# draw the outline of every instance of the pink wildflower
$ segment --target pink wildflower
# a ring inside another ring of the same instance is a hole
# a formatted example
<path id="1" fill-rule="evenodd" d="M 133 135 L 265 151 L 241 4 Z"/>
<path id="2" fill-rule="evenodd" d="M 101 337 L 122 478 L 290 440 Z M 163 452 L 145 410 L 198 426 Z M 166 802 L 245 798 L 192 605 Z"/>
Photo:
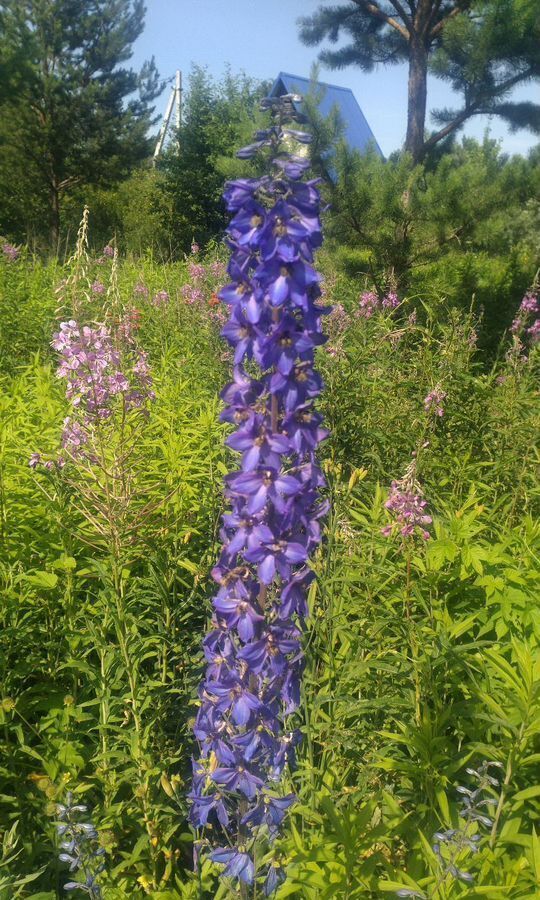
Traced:
<path id="1" fill-rule="evenodd" d="M 390 291 L 382 298 L 381 304 L 384 309 L 395 309 L 401 303 L 397 295 L 394 291 Z"/>
<path id="2" fill-rule="evenodd" d="M 391 487 L 390 494 L 385 506 L 393 514 L 395 521 L 382 529 L 383 536 L 390 536 L 397 527 L 402 537 L 412 537 L 418 531 L 423 540 L 429 540 L 430 534 L 424 527 L 432 523 L 432 517 L 426 511 L 427 501 L 418 493 L 406 489 L 402 481 L 393 481 Z"/>
<path id="3" fill-rule="evenodd" d="M 444 408 L 442 405 L 448 394 L 439 388 L 435 388 L 427 394 L 424 400 L 424 408 L 427 413 L 432 413 L 439 417 L 444 416 Z"/>
<path id="4" fill-rule="evenodd" d="M 168 303 L 170 299 L 169 293 L 165 289 L 157 292 L 154 296 L 152 300 L 152 304 L 157 307 L 160 307 Z"/>
<path id="5" fill-rule="evenodd" d="M 134 287 L 134 293 L 142 297 L 148 297 L 149 293 L 149 289 L 142 282 L 138 282 Z"/>
<path id="6" fill-rule="evenodd" d="M 11 261 L 17 260 L 20 255 L 20 250 L 15 246 L 7 242 L 5 242 L 2 247 L 2 250 L 5 257 Z"/>
<path id="7" fill-rule="evenodd" d="M 432 518 L 426 510 L 427 501 L 423 499 L 421 487 L 416 478 L 418 459 L 416 451 L 402 479 L 392 482 L 388 499 L 385 505 L 392 515 L 393 521 L 381 530 L 384 536 L 389 537 L 397 530 L 404 539 L 412 538 L 417 534 L 424 540 L 428 540 L 430 535 L 425 526 L 432 524 Z M 422 448 L 429 446 L 427 441 Z"/>
<path id="8" fill-rule="evenodd" d="M 540 317 L 534 321 L 534 323 L 527 330 L 527 332 L 531 338 L 532 342 L 535 343 L 540 340 Z"/>
<path id="9" fill-rule="evenodd" d="M 364 291 L 360 297 L 358 315 L 365 318 L 370 318 L 379 307 L 379 299 L 377 294 L 372 291 Z"/>
<path id="10" fill-rule="evenodd" d="M 205 274 L 205 267 L 202 265 L 191 261 L 188 265 L 188 273 L 191 280 L 197 281 L 203 278 Z"/>

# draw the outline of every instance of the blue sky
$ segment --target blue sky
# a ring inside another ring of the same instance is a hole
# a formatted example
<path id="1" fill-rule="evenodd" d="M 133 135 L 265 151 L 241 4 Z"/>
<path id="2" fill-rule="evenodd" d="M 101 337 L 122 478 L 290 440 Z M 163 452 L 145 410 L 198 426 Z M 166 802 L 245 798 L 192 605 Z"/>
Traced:
<path id="1" fill-rule="evenodd" d="M 229 63 L 233 72 L 243 71 L 256 78 L 274 78 L 281 70 L 307 77 L 319 49 L 304 47 L 298 37 L 297 19 L 317 9 L 321 0 L 181 0 L 147 0 L 146 29 L 136 44 L 133 62 L 137 66 L 153 54 L 163 77 L 172 76 L 178 67 L 186 78 L 192 63 L 204 65 L 218 78 Z M 352 89 L 385 155 L 402 145 L 406 127 L 407 75 L 405 67 L 387 67 L 368 75 L 353 67 L 336 71 L 321 67 L 320 79 Z M 488 127 L 492 137 L 500 139 L 505 153 L 524 153 L 538 142 L 538 138 L 526 130 L 512 134 L 499 118 L 477 117 L 468 123 L 464 133 L 481 138 Z M 428 90 L 428 108 L 452 106 L 453 92 L 441 81 L 431 78 Z M 537 84 L 517 88 L 512 98 L 540 100 Z M 157 112 L 164 111 L 169 89 L 157 103 Z"/>

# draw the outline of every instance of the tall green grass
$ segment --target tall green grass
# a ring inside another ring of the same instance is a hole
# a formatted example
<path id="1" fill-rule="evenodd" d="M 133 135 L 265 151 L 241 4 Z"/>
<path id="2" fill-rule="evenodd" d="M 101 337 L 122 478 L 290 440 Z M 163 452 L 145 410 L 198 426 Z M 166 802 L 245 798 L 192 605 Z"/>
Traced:
<path id="1" fill-rule="evenodd" d="M 289 778 L 300 799 L 280 844 L 289 877 L 278 898 L 382 898 L 408 886 L 432 898 L 487 897 L 534 898 L 540 888 L 538 763 L 540 758 L 538 453 L 537 352 L 524 364 L 504 353 L 488 368 L 474 346 L 474 320 L 444 308 L 407 300 L 394 316 L 356 317 L 358 285 L 332 271 L 331 261 L 323 260 L 330 300 L 344 304 L 345 314 L 329 319 L 331 353 L 322 348 L 319 360 L 327 386 L 322 406 L 332 433 L 323 450 L 332 507 L 312 593 L 299 767 Z M 0 831 L 5 834 L 0 898 L 60 898 L 67 873 L 57 861 L 54 832 L 55 804 L 69 788 L 86 796 L 108 857 L 102 884 L 106 900 L 149 896 L 155 898 L 236 896 L 207 863 L 199 879 L 191 873 L 192 838 L 186 819 L 196 691 L 222 502 L 219 485 L 227 463 L 217 397 L 232 365 L 215 323 L 211 278 L 203 301 L 190 306 L 181 292 L 189 277 L 187 262 L 161 267 L 149 259 L 122 261 L 117 277 L 122 302 L 140 310 L 139 341 L 149 354 L 157 395 L 133 456 L 133 522 L 118 558 L 87 516 L 74 478 L 28 467 L 30 453 L 56 454 L 66 405 L 49 342 L 60 316 L 57 288 L 73 269 L 28 259 L 0 263 L 1 398 L 0 403 Z M 444 878 L 431 848 L 433 832 L 458 825 L 457 785 L 471 783 L 465 769 L 486 758 L 502 763 L 501 788 L 494 793 L 493 827 L 484 830 L 479 853 L 462 863 L 475 877 L 475 886 Z M 434 519 L 431 541 L 407 551 L 380 533 L 389 518 L 384 505 L 391 480 L 399 478 L 419 448 L 419 476 Z M 444 418 L 427 421 L 422 398 L 438 384 L 447 392 Z M 107 298 L 96 296 L 84 307 L 90 320 L 100 320 Z M 87 278 L 108 280 L 110 270 L 90 259 Z M 151 299 L 158 290 L 167 290 L 171 301 L 158 309 Z M 148 296 L 133 293 L 137 282 L 148 287 Z"/>

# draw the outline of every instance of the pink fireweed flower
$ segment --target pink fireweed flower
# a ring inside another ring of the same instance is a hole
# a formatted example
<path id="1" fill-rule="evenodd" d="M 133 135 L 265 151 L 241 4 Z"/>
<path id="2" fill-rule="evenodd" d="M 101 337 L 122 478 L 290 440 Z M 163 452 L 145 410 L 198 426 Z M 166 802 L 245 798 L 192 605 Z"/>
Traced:
<path id="1" fill-rule="evenodd" d="M 5 257 L 11 261 L 17 260 L 20 255 L 20 250 L 15 246 L 5 241 L 2 246 L 2 251 Z"/>
<path id="2" fill-rule="evenodd" d="M 530 291 L 525 294 L 522 300 L 519 308 L 521 312 L 530 313 L 536 313 L 540 312 L 539 307 L 538 297 L 536 292 Z"/>
<path id="3" fill-rule="evenodd" d="M 145 355 L 135 347 L 131 333 L 124 334 L 125 345 L 122 351 L 116 345 L 110 330 L 103 325 L 80 327 L 75 320 L 61 323 L 59 332 L 53 336 L 52 346 L 61 356 L 57 371 L 57 377 L 67 379 L 66 396 L 71 403 L 74 415 L 66 417 L 62 439 L 63 446 L 71 451 L 72 455 L 77 455 L 88 441 L 91 429 L 112 417 L 115 398 L 122 395 L 127 408 L 140 408 L 148 400 L 153 399 L 153 394 L 150 390 L 151 381 Z"/>
<path id="4" fill-rule="evenodd" d="M 522 326 L 522 319 L 518 317 L 516 317 L 513 321 L 510 327 L 510 330 L 513 335 L 517 334 L 520 330 Z"/>
<path id="5" fill-rule="evenodd" d="M 191 280 L 197 281 L 201 279 L 205 276 L 206 272 L 205 267 L 202 265 L 191 261 L 188 265 L 188 273 Z"/>
<path id="6" fill-rule="evenodd" d="M 98 295 L 102 295 L 105 291 L 105 286 L 100 280 L 96 280 L 91 284 L 91 289 L 92 293 Z"/>
<path id="7" fill-rule="evenodd" d="M 121 341 L 128 345 L 134 343 L 136 331 L 140 326 L 141 313 L 137 308 L 133 307 L 127 309 L 118 324 L 117 331 L 118 336 Z"/>
<path id="8" fill-rule="evenodd" d="M 41 464 L 41 455 L 38 451 L 31 454 L 29 459 L 28 464 L 30 468 L 35 469 Z"/>
<path id="9" fill-rule="evenodd" d="M 413 538 L 417 535 L 424 540 L 430 539 L 430 533 L 426 530 L 426 526 L 432 524 L 432 518 L 426 510 L 427 502 L 423 497 L 421 487 L 417 480 L 416 475 L 418 460 L 415 454 L 402 479 L 393 481 L 388 499 L 384 505 L 392 515 L 393 521 L 381 529 L 383 535 L 389 537 L 396 531 L 405 539 Z"/>
<path id="10" fill-rule="evenodd" d="M 383 298 L 381 302 L 382 308 L 387 309 L 394 309 L 398 307 L 400 303 L 400 301 L 397 295 L 394 291 L 389 291 Z"/>
<path id="11" fill-rule="evenodd" d="M 525 333 L 531 335 L 535 342 L 536 328 L 535 323 L 527 328 L 527 326 L 530 321 L 530 316 L 540 313 L 540 307 L 538 295 L 538 290 L 535 284 L 524 296 L 520 304 L 517 314 L 512 323 L 510 330 L 514 336 L 521 336 Z"/>
<path id="12" fill-rule="evenodd" d="M 186 301 L 189 305 L 194 305 L 192 304 L 203 302 L 205 298 L 205 294 L 201 289 L 194 286 L 190 284 L 184 284 L 181 289 L 181 295 Z"/>
<path id="13" fill-rule="evenodd" d="M 361 294 L 359 302 L 359 308 L 357 315 L 364 318 L 371 318 L 375 312 L 382 310 L 394 310 L 400 305 L 400 301 L 395 291 L 390 289 L 382 298 L 374 291 L 365 291 Z"/>
<path id="14" fill-rule="evenodd" d="M 194 241 L 193 241 L 190 248 L 191 252 L 192 255 L 196 255 L 198 254 L 200 250 L 200 246 Z"/>
<path id="15" fill-rule="evenodd" d="M 448 394 L 439 388 L 435 388 L 427 394 L 424 400 L 424 408 L 426 413 L 431 413 L 441 418 L 444 414 L 444 408 L 442 404 Z"/>
<path id="16" fill-rule="evenodd" d="M 346 329 L 349 323 L 349 317 L 345 308 L 342 304 L 338 302 L 332 307 L 332 311 L 327 318 L 328 333 L 332 336 L 343 333 Z"/>
<path id="17" fill-rule="evenodd" d="M 138 282 L 134 287 L 134 293 L 142 297 L 148 297 L 149 293 L 148 287 L 141 282 Z"/>
<path id="18" fill-rule="evenodd" d="M 31 469 L 34 470 L 41 467 L 48 471 L 61 470 L 65 465 L 65 460 L 63 456 L 60 456 L 55 459 L 44 460 L 40 452 L 33 452 L 30 457 L 28 464 Z"/>
<path id="19" fill-rule="evenodd" d="M 114 248 L 110 245 L 106 245 L 103 249 L 102 253 L 104 257 L 110 259 L 114 258 Z"/>
<path id="20" fill-rule="evenodd" d="M 534 344 L 540 340 L 540 318 L 535 320 L 533 324 L 526 330 L 531 339 Z"/>
<path id="21" fill-rule="evenodd" d="M 78 422 L 71 419 L 71 417 L 66 417 L 63 422 L 62 441 L 62 446 L 74 456 L 80 455 L 82 449 L 88 440 L 88 433 L 86 429 L 81 426 Z"/>
<path id="22" fill-rule="evenodd" d="M 221 260 L 217 260 L 212 262 L 209 267 L 211 275 L 215 278 L 220 279 L 224 277 L 226 273 L 226 266 Z"/>
<path id="23" fill-rule="evenodd" d="M 377 294 L 372 291 L 365 291 L 360 295 L 358 315 L 365 318 L 370 318 L 379 307 L 379 299 Z"/>
<path id="24" fill-rule="evenodd" d="M 165 290 L 159 290 L 154 296 L 152 300 L 152 304 L 156 307 L 160 307 L 167 304 L 170 299 L 169 293 Z"/>

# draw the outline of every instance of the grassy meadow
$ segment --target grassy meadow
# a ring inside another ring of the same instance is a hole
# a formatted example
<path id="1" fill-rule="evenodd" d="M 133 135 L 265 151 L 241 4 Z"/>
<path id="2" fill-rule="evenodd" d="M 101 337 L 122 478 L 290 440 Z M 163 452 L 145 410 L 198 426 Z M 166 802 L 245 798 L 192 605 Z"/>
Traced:
<path id="1" fill-rule="evenodd" d="M 360 281 L 337 270 L 328 251 L 317 261 L 325 276 L 325 296 L 336 307 L 325 323 L 330 342 L 317 351 L 326 387 L 320 406 L 332 434 L 321 449 L 331 507 L 310 593 L 298 769 L 290 773 L 288 788 L 298 795 L 278 844 L 288 878 L 275 896 L 314 900 L 412 896 L 444 900 L 474 897 L 532 900 L 540 896 L 540 547 L 538 467 L 538 345 L 523 358 L 507 333 L 489 359 L 477 349 L 480 322 L 438 297 L 415 294 L 394 309 L 359 315 Z M 84 240 L 69 263 L 45 262 L 26 256 L 0 259 L 0 766 L 0 899 L 50 900 L 63 896 L 68 867 L 57 860 L 56 806 L 70 790 L 89 806 L 105 855 L 100 882 L 105 900 L 240 897 L 209 861 L 192 873 L 193 834 L 187 822 L 194 717 L 203 662 L 201 644 L 210 609 L 210 571 L 218 553 L 222 479 L 232 463 L 218 396 L 231 375 L 232 355 L 219 335 L 222 312 L 214 293 L 225 278 L 222 249 L 165 266 L 149 257 L 114 260 L 85 250 Z M 99 461 L 59 464 L 62 423 L 69 411 L 52 339 L 61 321 L 117 322 L 127 317 L 151 368 L 154 396 L 146 414 L 110 421 Z M 429 540 L 385 536 L 388 492 L 412 465 L 432 520 Z M 464 802 L 480 781 L 486 820 L 463 816 Z M 444 416 L 425 409 L 424 399 L 433 390 L 443 393 Z M 451 830 L 462 842 L 433 838 Z"/>

